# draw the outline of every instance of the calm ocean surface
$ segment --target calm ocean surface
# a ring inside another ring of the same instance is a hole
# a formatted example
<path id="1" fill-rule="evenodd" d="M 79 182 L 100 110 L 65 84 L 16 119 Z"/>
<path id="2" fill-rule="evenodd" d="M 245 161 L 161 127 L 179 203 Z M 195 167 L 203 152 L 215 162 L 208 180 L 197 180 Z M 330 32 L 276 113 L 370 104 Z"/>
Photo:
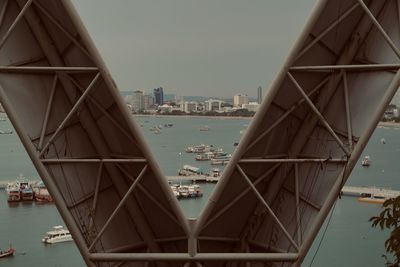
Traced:
<path id="1" fill-rule="evenodd" d="M 10 241 L 17 250 L 15 257 L 0 259 L 0 267 L 19 267 L 30 266 L 34 267 L 53 266 L 85 266 L 74 243 L 64 243 L 53 245 L 45 245 L 41 243 L 42 236 L 55 225 L 64 224 L 54 205 L 50 204 L 21 203 L 9 205 L 6 200 L 6 195 L 4 191 L 0 191 L 0 248 L 6 249 Z M 204 143 L 221 147 L 228 152 L 233 152 L 234 148 L 233 143 L 239 141 L 241 136 L 240 131 L 245 129 L 251 120 L 241 119 L 172 117 L 149 117 L 136 117 L 136 121 L 140 124 L 155 157 L 166 175 L 176 175 L 178 168 L 184 164 L 188 164 L 201 167 L 207 171 L 210 167 L 209 163 L 200 163 L 195 161 L 192 154 L 187 154 L 183 152 L 188 145 Z M 381 266 L 385 265 L 380 255 L 385 252 L 383 245 L 388 233 L 376 229 L 372 229 L 368 220 L 372 216 L 378 214 L 381 206 L 374 204 L 359 203 L 356 198 L 342 197 L 336 204 L 329 227 L 317 253 L 316 249 L 321 238 L 321 234 L 316 240 L 303 266 L 309 266 L 315 253 L 315 259 L 311 266 Z M 360 164 L 356 166 L 347 184 L 348 185 L 389 187 L 393 189 L 400 189 L 400 165 L 398 161 L 400 152 L 400 129 L 377 128 L 363 155 L 371 155 L 372 165 L 368 168 L 362 168 Z M 37 180 L 37 174 L 16 134 L 8 135 L 0 135 L 0 181 L 14 180 L 19 173 Z M 204 195 L 201 199 L 179 201 L 188 217 L 197 217 L 212 190 L 214 185 L 210 184 L 202 184 Z M 166 123 L 174 123 L 174 128 L 163 128 L 161 134 L 155 134 L 148 129 Z M 12 129 L 10 121 L 0 121 L 0 130 Z M 200 126 L 210 126 L 210 131 L 199 131 Z M 380 138 L 385 138 L 386 144 L 380 144 Z"/>

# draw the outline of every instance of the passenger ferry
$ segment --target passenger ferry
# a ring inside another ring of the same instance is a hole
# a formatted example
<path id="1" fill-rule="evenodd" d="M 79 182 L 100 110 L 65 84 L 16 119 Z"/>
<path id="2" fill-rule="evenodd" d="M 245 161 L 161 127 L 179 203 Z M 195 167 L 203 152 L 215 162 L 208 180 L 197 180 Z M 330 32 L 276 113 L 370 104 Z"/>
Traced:
<path id="1" fill-rule="evenodd" d="M 51 244 L 63 242 L 73 241 L 73 239 L 69 231 L 68 230 L 63 228 L 63 226 L 59 225 L 53 227 L 53 230 L 46 233 L 47 234 L 42 240 L 43 243 L 47 244 Z"/>

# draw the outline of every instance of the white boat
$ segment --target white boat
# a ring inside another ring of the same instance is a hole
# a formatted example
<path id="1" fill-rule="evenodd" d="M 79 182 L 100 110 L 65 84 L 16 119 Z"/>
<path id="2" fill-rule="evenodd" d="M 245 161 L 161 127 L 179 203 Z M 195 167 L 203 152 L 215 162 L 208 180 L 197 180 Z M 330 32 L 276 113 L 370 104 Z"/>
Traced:
<path id="1" fill-rule="evenodd" d="M 14 132 L 12 130 L 8 129 L 6 130 L 0 130 L 0 134 L 11 134 Z"/>
<path id="2" fill-rule="evenodd" d="M 209 131 L 210 130 L 209 126 L 205 125 L 205 126 L 200 127 L 200 131 Z"/>
<path id="3" fill-rule="evenodd" d="M 52 231 L 47 232 L 45 237 L 42 240 L 43 243 L 50 244 L 58 243 L 63 242 L 73 241 L 73 239 L 69 231 L 68 230 L 63 228 L 63 226 L 59 225 L 58 226 L 54 226 Z"/>
<path id="4" fill-rule="evenodd" d="M 362 166 L 363 166 L 367 167 L 371 165 L 371 161 L 369 156 L 365 156 L 363 160 L 362 161 Z"/>
<path id="5" fill-rule="evenodd" d="M 211 145 L 199 144 L 201 145 L 195 145 L 187 147 L 185 151 L 187 152 L 185 153 L 202 153 L 211 152 L 215 151 L 215 148 Z"/>
<path id="6" fill-rule="evenodd" d="M 188 186 L 179 186 L 178 190 L 180 198 L 181 197 L 186 198 L 190 197 L 190 195 Z"/>
<path id="7" fill-rule="evenodd" d="M 206 161 L 211 160 L 214 156 L 213 152 L 207 152 L 202 154 L 198 154 L 195 156 L 195 160 L 200 161 Z"/>
<path id="8" fill-rule="evenodd" d="M 215 157 L 211 160 L 211 165 L 224 165 L 228 164 L 228 163 L 231 158 L 231 154 L 229 154 L 225 156 Z"/>

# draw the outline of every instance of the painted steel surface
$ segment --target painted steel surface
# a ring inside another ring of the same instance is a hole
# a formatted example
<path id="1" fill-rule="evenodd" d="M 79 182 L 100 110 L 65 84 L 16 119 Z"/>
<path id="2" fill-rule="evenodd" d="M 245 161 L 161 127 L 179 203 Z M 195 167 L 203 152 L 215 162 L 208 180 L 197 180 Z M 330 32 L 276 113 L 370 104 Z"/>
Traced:
<path id="1" fill-rule="evenodd" d="M 38 171 L 52 195 L 87 264 L 91 266 L 109 266 L 110 262 L 127 266 L 146 266 L 147 261 L 159 266 L 189 266 L 190 262 L 199 266 L 282 266 L 300 265 L 387 105 L 399 86 L 400 50 L 399 7 L 396 1 L 328 0 L 319 1 L 301 35 L 263 102 L 204 210 L 197 221 L 186 219 L 137 127 L 133 122 L 106 68 L 70 2 L 37 0 L 1 0 L 0 5 L 0 99 Z"/>

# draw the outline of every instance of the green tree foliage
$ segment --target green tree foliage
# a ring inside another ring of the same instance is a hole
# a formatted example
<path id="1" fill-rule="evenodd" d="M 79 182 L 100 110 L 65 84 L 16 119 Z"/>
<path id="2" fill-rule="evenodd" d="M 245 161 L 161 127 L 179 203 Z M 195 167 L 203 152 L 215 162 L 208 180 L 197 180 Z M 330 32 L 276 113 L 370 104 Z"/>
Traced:
<path id="1" fill-rule="evenodd" d="M 391 230 L 390 236 L 385 242 L 386 253 L 387 252 L 394 256 L 394 261 L 389 260 L 388 255 L 383 255 L 386 262 L 386 266 L 393 267 L 400 266 L 400 196 L 386 200 L 383 204 L 382 210 L 379 216 L 375 216 L 370 218 L 373 227 L 378 227 L 382 230 L 387 229 Z"/>

